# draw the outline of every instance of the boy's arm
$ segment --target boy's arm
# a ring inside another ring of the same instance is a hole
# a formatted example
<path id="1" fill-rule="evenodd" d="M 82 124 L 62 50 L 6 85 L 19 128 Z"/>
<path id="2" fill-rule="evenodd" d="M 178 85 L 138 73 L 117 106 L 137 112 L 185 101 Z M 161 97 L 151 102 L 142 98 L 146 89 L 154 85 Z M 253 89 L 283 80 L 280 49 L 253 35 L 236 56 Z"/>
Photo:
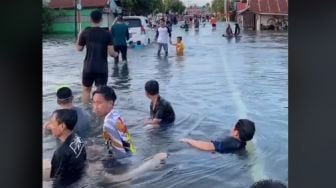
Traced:
<path id="1" fill-rule="evenodd" d="M 76 47 L 78 51 L 83 51 L 84 47 L 86 43 L 85 37 L 83 36 L 83 32 L 80 32 L 78 36 L 77 44 Z"/>
<path id="2" fill-rule="evenodd" d="M 161 120 L 162 119 L 153 118 L 155 119 L 149 119 L 145 120 L 144 124 L 146 125 L 149 124 L 160 124 Z"/>
<path id="3" fill-rule="evenodd" d="M 155 40 L 159 39 L 158 38 L 159 32 L 157 27 L 156 31 Z"/>
<path id="4" fill-rule="evenodd" d="M 192 146 L 201 150 L 207 151 L 211 151 L 211 152 L 215 151 L 215 147 L 213 143 L 212 142 L 202 141 L 192 139 L 184 138 L 185 139 L 181 139 L 181 141 L 189 144 Z"/>

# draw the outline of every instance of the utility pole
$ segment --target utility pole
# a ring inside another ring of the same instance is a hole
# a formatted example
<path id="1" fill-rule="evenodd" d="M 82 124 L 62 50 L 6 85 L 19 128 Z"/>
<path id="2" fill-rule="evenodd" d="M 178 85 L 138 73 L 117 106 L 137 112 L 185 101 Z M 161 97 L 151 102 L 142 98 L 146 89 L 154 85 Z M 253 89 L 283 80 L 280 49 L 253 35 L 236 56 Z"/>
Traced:
<path id="1" fill-rule="evenodd" d="M 82 29 L 81 26 L 81 12 L 80 12 L 82 8 L 81 1 L 82 0 L 78 0 L 77 8 L 78 10 L 78 17 L 79 27 L 79 31 L 80 33 Z"/>
<path id="2" fill-rule="evenodd" d="M 227 0 L 224 0 L 224 12 L 226 23 L 228 19 L 227 18 Z"/>
<path id="3" fill-rule="evenodd" d="M 78 27 L 79 29 L 79 33 L 81 30 L 81 26 L 80 15 L 80 11 L 82 7 L 81 6 L 81 0 L 74 0 L 74 12 L 75 16 L 74 14 L 75 24 L 75 35 L 77 39 L 78 33 Z"/>
<path id="4" fill-rule="evenodd" d="M 74 19 L 75 23 L 74 21 L 75 25 L 75 36 L 77 39 L 77 0 L 74 0 Z"/>

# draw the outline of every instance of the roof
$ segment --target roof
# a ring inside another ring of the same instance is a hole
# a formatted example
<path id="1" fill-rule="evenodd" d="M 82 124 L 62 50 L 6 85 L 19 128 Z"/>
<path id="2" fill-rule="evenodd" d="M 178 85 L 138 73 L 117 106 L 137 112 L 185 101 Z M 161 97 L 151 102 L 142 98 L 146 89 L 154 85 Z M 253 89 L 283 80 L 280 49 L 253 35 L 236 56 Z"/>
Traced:
<path id="1" fill-rule="evenodd" d="M 245 3 L 237 2 L 236 5 L 236 10 L 239 11 L 243 10 L 247 7 L 247 3 Z"/>
<path id="2" fill-rule="evenodd" d="M 75 0 L 51 0 L 48 6 L 50 7 L 48 8 L 73 8 Z M 81 1 L 82 8 L 86 8 L 93 7 L 91 8 L 98 7 L 105 7 L 108 3 L 109 0 L 81 0 Z"/>
<path id="3" fill-rule="evenodd" d="M 239 11 L 238 9 L 238 13 L 240 14 L 246 11 L 247 10 L 249 10 L 257 14 L 272 15 L 288 15 L 288 1 L 286 0 L 250 0 L 249 3 L 249 4 L 246 8 Z"/>

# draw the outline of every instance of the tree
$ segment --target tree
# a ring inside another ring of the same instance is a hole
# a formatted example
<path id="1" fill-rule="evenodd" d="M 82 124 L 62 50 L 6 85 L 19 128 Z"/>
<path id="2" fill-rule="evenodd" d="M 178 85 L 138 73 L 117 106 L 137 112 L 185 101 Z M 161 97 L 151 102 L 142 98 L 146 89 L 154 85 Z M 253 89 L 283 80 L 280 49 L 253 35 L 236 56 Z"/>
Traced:
<path id="1" fill-rule="evenodd" d="M 211 8 L 212 12 L 224 12 L 224 1 L 226 0 L 213 0 L 211 4 Z"/>

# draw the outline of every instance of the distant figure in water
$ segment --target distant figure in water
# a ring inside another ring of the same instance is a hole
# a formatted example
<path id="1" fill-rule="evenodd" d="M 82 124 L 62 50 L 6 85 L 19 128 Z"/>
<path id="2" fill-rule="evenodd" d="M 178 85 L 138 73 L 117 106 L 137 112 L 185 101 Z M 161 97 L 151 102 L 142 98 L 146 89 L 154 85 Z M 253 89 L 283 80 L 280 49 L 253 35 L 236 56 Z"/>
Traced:
<path id="1" fill-rule="evenodd" d="M 281 182 L 276 180 L 272 180 L 271 179 L 267 180 L 261 180 L 257 182 L 250 186 L 250 188 L 287 188 L 287 186 Z"/>
<path id="2" fill-rule="evenodd" d="M 212 26 L 212 30 L 216 30 L 216 21 L 217 23 L 215 16 L 212 16 L 210 20 L 210 22 Z"/>
<path id="3" fill-rule="evenodd" d="M 232 29 L 231 28 L 229 23 L 226 29 L 226 36 L 228 37 L 232 37 L 233 35 Z"/>
<path id="4" fill-rule="evenodd" d="M 255 131 L 255 127 L 254 122 L 251 121 L 247 119 L 240 119 L 236 124 L 231 131 L 231 135 L 225 138 L 220 140 L 210 141 L 203 141 L 191 139 L 187 138 L 181 139 L 181 141 L 187 143 L 196 148 L 206 151 L 224 153 L 228 153 L 243 149 L 245 148 L 246 144 L 246 142 L 251 140 L 253 138 Z"/>
<path id="5" fill-rule="evenodd" d="M 238 23 L 236 23 L 235 26 L 235 30 L 234 34 L 235 36 L 239 36 L 240 32 L 240 28 Z"/>

